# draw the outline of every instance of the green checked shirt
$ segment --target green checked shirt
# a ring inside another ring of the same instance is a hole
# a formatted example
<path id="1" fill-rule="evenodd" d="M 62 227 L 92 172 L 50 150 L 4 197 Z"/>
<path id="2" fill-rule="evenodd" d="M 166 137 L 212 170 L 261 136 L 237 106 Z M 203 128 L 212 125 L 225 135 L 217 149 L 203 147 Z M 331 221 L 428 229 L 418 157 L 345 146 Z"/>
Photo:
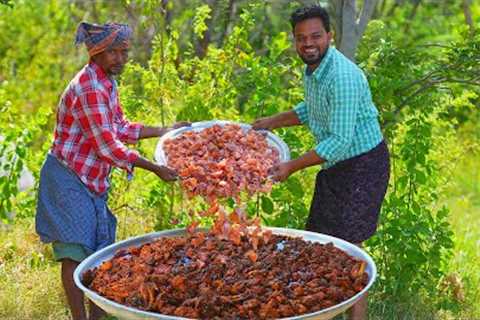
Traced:
<path id="1" fill-rule="evenodd" d="M 320 64 L 313 73 L 308 74 L 306 68 L 304 78 L 305 100 L 297 105 L 294 110 L 302 123 L 307 125 L 314 135 L 317 143 L 315 150 L 320 157 L 326 160 L 323 168 L 328 168 L 339 162 L 367 152 L 379 144 L 383 139 L 378 120 L 378 112 L 372 100 L 368 82 L 362 71 L 342 54 L 331 46 Z"/>

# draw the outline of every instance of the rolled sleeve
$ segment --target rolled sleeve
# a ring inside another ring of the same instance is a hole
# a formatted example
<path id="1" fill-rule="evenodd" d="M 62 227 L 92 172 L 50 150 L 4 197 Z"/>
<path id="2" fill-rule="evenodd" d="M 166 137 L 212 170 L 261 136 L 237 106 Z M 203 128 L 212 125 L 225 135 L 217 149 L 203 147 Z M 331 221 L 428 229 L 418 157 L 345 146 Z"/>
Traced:
<path id="1" fill-rule="evenodd" d="M 328 138 L 319 143 L 315 148 L 315 152 L 316 152 L 318 156 L 324 159 L 329 162 L 335 161 L 341 157 L 346 150 L 349 145 L 349 143 L 341 137 L 331 134 Z"/>
<path id="2" fill-rule="evenodd" d="M 331 109 L 329 113 L 328 126 L 328 136 L 316 146 L 315 150 L 318 155 L 328 161 L 338 161 L 351 145 L 355 128 L 355 125 L 363 88 L 363 83 L 361 77 L 352 77 L 351 74 L 344 74 L 335 79 L 330 86 L 329 91 L 330 102 Z"/>
<path id="3" fill-rule="evenodd" d="M 304 101 L 303 101 L 298 104 L 298 105 L 294 107 L 294 110 L 297 115 L 299 119 L 302 124 L 307 124 L 308 122 L 308 112 L 306 104 Z"/>
<path id="4" fill-rule="evenodd" d="M 81 93 L 72 111 L 74 116 L 77 120 L 82 130 L 84 136 L 92 145 L 99 158 L 111 165 L 125 169 L 129 172 L 133 172 L 133 165 L 139 156 L 136 151 L 128 149 L 118 138 L 114 132 L 113 125 L 113 121 L 111 112 L 108 108 L 107 99 L 101 91 L 90 91 Z"/>
<path id="5" fill-rule="evenodd" d="M 143 124 L 139 123 L 131 123 L 126 119 L 122 110 L 119 106 L 117 110 L 119 116 L 117 123 L 118 124 L 117 135 L 120 140 L 125 143 L 132 144 L 136 144 L 139 140 L 141 129 L 143 128 Z"/>
<path id="6" fill-rule="evenodd" d="M 137 123 L 129 123 L 127 120 L 127 123 L 122 125 L 118 128 L 118 137 L 122 142 L 130 144 L 134 144 L 138 143 L 140 135 L 141 129 L 143 128 L 143 124 Z"/>
<path id="7" fill-rule="evenodd" d="M 126 168 L 126 169 L 129 173 L 133 173 L 134 168 L 134 164 L 140 156 L 138 152 L 134 150 L 129 150 L 128 157 L 128 164 Z"/>
<path id="8" fill-rule="evenodd" d="M 102 130 L 101 134 L 92 135 L 90 140 L 100 158 L 108 162 L 112 165 L 125 169 L 129 172 L 133 172 L 133 165 L 139 156 L 137 151 L 128 149 L 123 143 L 116 139 L 116 137 L 110 132 L 106 130 Z"/>

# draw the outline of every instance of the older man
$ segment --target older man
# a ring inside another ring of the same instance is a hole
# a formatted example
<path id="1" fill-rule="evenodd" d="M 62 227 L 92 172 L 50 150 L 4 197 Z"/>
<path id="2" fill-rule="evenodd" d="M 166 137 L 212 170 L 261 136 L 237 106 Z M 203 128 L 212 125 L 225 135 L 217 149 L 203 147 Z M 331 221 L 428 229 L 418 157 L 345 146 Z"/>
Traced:
<path id="1" fill-rule="evenodd" d="M 74 320 L 87 319 L 82 292 L 74 284 L 73 273 L 78 264 L 90 254 L 115 242 L 116 219 L 107 207 L 107 195 L 109 187 L 109 177 L 112 167 L 124 168 L 130 177 L 135 166 L 151 171 L 166 182 L 176 179 L 176 173 L 167 167 L 157 165 L 141 156 L 137 152 L 126 147 L 124 143 L 136 143 L 139 139 L 160 136 L 170 129 L 159 127 L 148 127 L 141 124 L 129 122 L 124 116 L 119 100 L 115 76 L 120 74 L 128 59 L 129 41 L 132 31 L 127 25 L 112 23 L 101 25 L 81 23 L 77 29 L 76 44 L 85 43 L 90 57 L 88 64 L 81 69 L 65 89 L 59 103 L 53 143 L 41 170 L 36 219 L 36 229 L 43 242 L 52 243 L 55 258 L 62 263 L 62 281 Z M 98 319 L 105 313 L 91 303 L 89 319 Z M 175 128 L 187 123 L 178 123 Z"/>

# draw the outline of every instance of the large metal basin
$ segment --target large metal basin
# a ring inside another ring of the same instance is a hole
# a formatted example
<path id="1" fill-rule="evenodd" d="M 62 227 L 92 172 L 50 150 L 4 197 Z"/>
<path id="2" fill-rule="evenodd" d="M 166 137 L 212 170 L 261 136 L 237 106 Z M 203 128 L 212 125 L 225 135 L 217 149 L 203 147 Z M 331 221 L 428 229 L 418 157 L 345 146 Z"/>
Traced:
<path id="1" fill-rule="evenodd" d="M 85 294 L 88 298 L 101 308 L 110 314 L 120 319 L 144 320 L 147 319 L 173 319 L 184 320 L 188 318 L 164 315 L 152 312 L 148 312 L 125 306 L 107 299 L 101 296 L 84 286 L 80 280 L 84 272 L 99 265 L 104 261 L 112 258 L 117 250 L 134 246 L 138 246 L 152 241 L 160 237 L 164 237 L 179 236 L 185 234 L 185 229 L 172 230 L 157 232 L 125 240 L 111 245 L 93 254 L 83 261 L 77 268 L 74 273 L 74 280 L 76 284 Z M 300 230 L 280 228 L 268 228 L 275 234 L 297 237 L 301 237 L 305 240 L 314 242 L 325 243 L 331 242 L 337 247 L 343 250 L 352 256 L 362 259 L 367 263 L 366 271 L 369 276 L 369 280 L 367 286 L 360 292 L 348 300 L 334 306 L 316 312 L 282 319 L 317 319 L 319 320 L 330 319 L 346 310 L 354 304 L 362 295 L 366 293 L 375 281 L 377 272 L 375 264 L 371 257 L 364 251 L 360 248 L 348 242 L 337 238 L 322 234 Z"/>
<path id="2" fill-rule="evenodd" d="M 238 123 L 230 121 L 218 120 L 212 120 L 210 121 L 204 121 L 192 123 L 191 127 L 182 127 L 171 131 L 162 136 L 159 140 L 157 144 L 155 152 L 154 157 L 157 162 L 162 165 L 167 165 L 167 158 L 165 153 L 163 149 L 163 145 L 166 140 L 178 137 L 183 133 L 187 131 L 195 131 L 197 132 L 210 127 L 214 125 L 218 125 L 223 126 L 227 124 L 236 124 L 240 126 L 243 130 L 247 130 L 251 129 L 251 125 L 243 123 Z M 261 132 L 265 132 L 268 144 L 278 150 L 279 154 L 280 162 L 284 162 L 290 160 L 290 152 L 289 148 L 285 142 L 279 137 L 271 132 L 266 130 L 258 130 Z"/>

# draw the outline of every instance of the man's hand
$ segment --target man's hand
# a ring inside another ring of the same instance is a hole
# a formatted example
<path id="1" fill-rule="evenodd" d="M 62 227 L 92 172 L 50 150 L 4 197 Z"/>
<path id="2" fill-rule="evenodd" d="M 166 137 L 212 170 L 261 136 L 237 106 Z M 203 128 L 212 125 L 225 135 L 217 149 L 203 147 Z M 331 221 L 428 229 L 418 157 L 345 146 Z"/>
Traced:
<path id="1" fill-rule="evenodd" d="M 252 125 L 252 129 L 257 130 L 262 129 L 271 130 L 283 127 L 295 126 L 301 124 L 300 120 L 297 115 L 295 111 L 291 110 L 268 117 L 257 119 Z"/>
<path id="2" fill-rule="evenodd" d="M 177 173 L 173 170 L 165 166 L 157 166 L 157 167 L 154 171 L 155 174 L 163 180 L 168 182 L 169 181 L 173 181 L 177 179 L 178 177 Z"/>
<path id="3" fill-rule="evenodd" d="M 266 117 L 258 119 L 252 124 L 252 129 L 257 130 L 265 129 L 266 130 L 270 130 L 274 129 L 273 125 L 273 121 L 272 117 Z"/>
<path id="4" fill-rule="evenodd" d="M 171 128 L 173 129 L 177 129 L 183 127 L 187 127 L 191 126 L 191 122 L 185 121 L 181 121 L 179 122 L 175 122 L 177 123 L 173 124 Z"/>
<path id="5" fill-rule="evenodd" d="M 285 162 L 272 166 L 269 170 L 269 174 L 272 180 L 279 182 L 286 180 L 293 173 L 308 167 L 315 165 L 321 164 L 326 161 L 318 155 L 315 150 L 311 150 L 300 157 L 296 159 Z"/>
<path id="6" fill-rule="evenodd" d="M 182 127 L 186 127 L 191 126 L 191 123 L 186 121 L 182 121 L 174 124 L 170 127 L 167 127 L 159 128 L 160 131 L 159 132 L 158 137 L 160 137 L 172 130 L 177 129 Z"/>
<path id="7" fill-rule="evenodd" d="M 139 156 L 134 163 L 134 166 L 139 167 L 154 173 L 163 180 L 166 181 L 173 181 L 177 179 L 177 173 L 173 170 L 165 166 L 160 165 L 156 163 L 152 162 L 141 156 Z"/>
<path id="8" fill-rule="evenodd" d="M 284 163 L 277 164 L 273 166 L 269 169 L 269 172 L 273 181 L 280 182 L 284 181 L 285 180 L 293 173 L 293 169 L 290 162 L 282 162 Z"/>

